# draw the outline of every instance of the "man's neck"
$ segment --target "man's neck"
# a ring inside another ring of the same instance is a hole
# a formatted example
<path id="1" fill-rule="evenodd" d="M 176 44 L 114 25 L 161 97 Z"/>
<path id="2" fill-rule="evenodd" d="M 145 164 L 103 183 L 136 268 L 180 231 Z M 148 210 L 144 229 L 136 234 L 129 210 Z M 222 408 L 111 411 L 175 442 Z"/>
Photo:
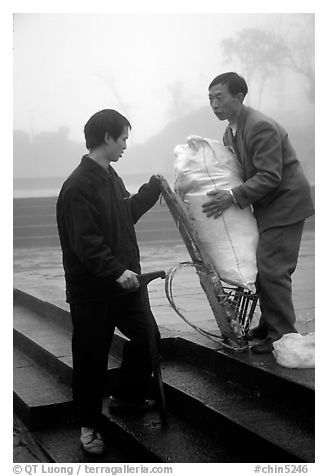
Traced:
<path id="1" fill-rule="evenodd" d="M 238 120 L 242 107 L 241 106 L 237 112 L 236 110 L 236 113 L 228 119 L 229 125 L 234 132 L 237 130 L 237 126 Z"/>
<path id="2" fill-rule="evenodd" d="M 110 161 L 106 158 L 100 153 L 96 151 L 93 151 L 88 153 L 89 158 L 93 160 L 107 171 L 110 164 Z"/>

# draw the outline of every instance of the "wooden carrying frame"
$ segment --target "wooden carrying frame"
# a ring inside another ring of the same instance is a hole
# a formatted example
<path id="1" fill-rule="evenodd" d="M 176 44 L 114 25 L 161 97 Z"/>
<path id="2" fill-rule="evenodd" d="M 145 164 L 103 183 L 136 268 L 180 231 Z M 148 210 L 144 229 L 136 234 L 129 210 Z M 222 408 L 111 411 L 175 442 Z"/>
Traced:
<path id="1" fill-rule="evenodd" d="M 182 201 L 178 195 L 173 191 L 164 177 L 158 176 L 160 182 L 162 194 L 175 222 L 189 253 L 199 278 L 201 286 L 206 295 L 215 319 L 220 330 L 223 339 L 232 347 L 238 349 L 247 349 L 247 344 L 245 337 L 245 332 L 248 328 L 256 306 L 257 300 L 257 295 L 240 287 L 224 287 L 217 271 L 211 262 L 204 248 L 191 224 L 189 219 L 185 211 Z"/>

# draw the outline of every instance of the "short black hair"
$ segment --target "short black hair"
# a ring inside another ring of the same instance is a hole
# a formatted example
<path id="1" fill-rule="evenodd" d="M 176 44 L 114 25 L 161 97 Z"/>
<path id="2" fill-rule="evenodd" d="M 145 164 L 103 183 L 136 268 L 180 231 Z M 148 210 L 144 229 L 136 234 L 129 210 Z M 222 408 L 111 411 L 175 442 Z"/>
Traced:
<path id="1" fill-rule="evenodd" d="M 228 72 L 219 75 L 215 77 L 209 85 L 209 89 L 214 86 L 220 84 L 226 84 L 231 95 L 235 96 L 239 93 L 242 93 L 245 97 L 248 91 L 248 87 L 245 79 L 241 76 L 234 72 Z"/>
<path id="2" fill-rule="evenodd" d="M 85 125 L 84 128 L 84 132 L 86 143 L 86 148 L 89 150 L 96 148 L 104 143 L 106 132 L 116 141 L 119 138 L 123 131 L 124 127 L 131 129 L 131 125 L 127 118 L 115 110 L 111 109 L 104 109 L 92 115 Z"/>

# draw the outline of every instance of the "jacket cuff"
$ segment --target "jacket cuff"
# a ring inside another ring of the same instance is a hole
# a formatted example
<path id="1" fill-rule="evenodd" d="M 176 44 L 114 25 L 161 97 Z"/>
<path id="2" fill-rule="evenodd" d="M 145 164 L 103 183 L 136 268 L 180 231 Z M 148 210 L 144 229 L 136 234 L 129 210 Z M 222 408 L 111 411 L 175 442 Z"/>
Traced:
<path id="1" fill-rule="evenodd" d="M 235 205 L 238 205 L 238 203 L 232 190 L 231 188 L 229 191 L 229 192 L 232 198 Z"/>
<path id="2" fill-rule="evenodd" d="M 113 272 L 112 270 L 108 275 L 108 277 L 115 281 L 127 270 L 127 267 L 123 265 L 119 264 L 118 265 Z"/>
<path id="3" fill-rule="evenodd" d="M 229 191 L 232 196 L 234 200 L 234 203 L 242 209 L 247 207 L 248 205 L 249 207 L 249 203 L 245 203 L 247 202 L 245 201 L 240 190 L 240 187 L 236 187 L 234 188 L 229 190 Z"/>

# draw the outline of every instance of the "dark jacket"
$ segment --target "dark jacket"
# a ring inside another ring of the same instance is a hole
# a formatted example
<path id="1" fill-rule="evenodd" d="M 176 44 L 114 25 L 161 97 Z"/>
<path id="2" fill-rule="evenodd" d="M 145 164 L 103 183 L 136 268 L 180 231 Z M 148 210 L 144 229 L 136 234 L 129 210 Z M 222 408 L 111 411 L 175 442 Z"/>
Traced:
<path id="1" fill-rule="evenodd" d="M 237 187 L 233 188 L 233 193 L 240 207 L 244 208 L 252 204 L 254 210 L 254 214 L 257 219 L 260 232 L 272 227 L 282 226 L 299 222 L 314 213 L 309 183 L 306 178 L 285 130 L 272 119 L 253 109 L 243 105 L 238 120 L 236 138 L 233 138 L 230 127 L 225 130 L 223 141 L 226 146 L 233 147 L 242 166 L 244 183 Z"/>
<path id="2" fill-rule="evenodd" d="M 140 257 L 135 232 L 134 225 L 145 212 L 154 205 L 160 195 L 160 188 L 157 179 L 151 178 L 148 184 L 143 185 L 136 194 L 131 197 L 125 188 L 123 182 L 111 166 L 107 171 L 87 156 L 83 156 L 80 164 L 64 182 L 57 201 L 57 224 L 62 249 L 66 283 L 67 303 L 80 302 L 98 300 L 107 300 L 122 292 L 120 285 L 114 281 L 127 269 L 140 273 Z"/>

